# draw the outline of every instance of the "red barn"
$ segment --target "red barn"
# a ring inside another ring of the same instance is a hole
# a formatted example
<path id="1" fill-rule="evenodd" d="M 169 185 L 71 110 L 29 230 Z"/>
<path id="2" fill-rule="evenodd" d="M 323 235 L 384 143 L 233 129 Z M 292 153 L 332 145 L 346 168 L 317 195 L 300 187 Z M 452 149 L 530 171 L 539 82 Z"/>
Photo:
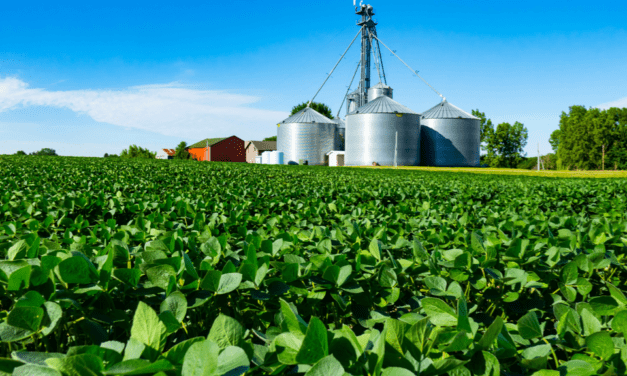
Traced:
<path id="1" fill-rule="evenodd" d="M 187 151 L 191 154 L 193 158 L 202 161 L 212 161 L 235 162 L 246 162 L 246 154 L 243 140 L 235 136 L 233 136 L 226 138 L 217 138 L 205 139 L 187 147 Z"/>

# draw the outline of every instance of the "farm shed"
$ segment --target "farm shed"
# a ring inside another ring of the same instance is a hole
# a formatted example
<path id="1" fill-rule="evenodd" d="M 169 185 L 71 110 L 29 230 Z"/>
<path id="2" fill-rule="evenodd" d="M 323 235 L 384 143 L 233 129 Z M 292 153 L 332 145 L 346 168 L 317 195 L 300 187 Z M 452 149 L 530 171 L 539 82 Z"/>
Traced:
<path id="1" fill-rule="evenodd" d="M 345 151 L 331 151 L 327 153 L 327 154 L 329 162 L 329 166 L 333 167 L 344 166 L 344 163 Z"/>
<path id="2" fill-rule="evenodd" d="M 189 146 L 187 149 L 194 159 L 202 161 L 242 162 L 246 162 L 246 157 L 243 140 L 235 136 L 224 138 L 215 138 L 205 139 Z"/>
<path id="3" fill-rule="evenodd" d="M 255 163 L 256 157 L 261 156 L 262 152 L 267 151 L 277 151 L 277 141 L 247 141 L 245 146 L 246 154 L 246 162 L 251 163 Z"/>
<path id="4" fill-rule="evenodd" d="M 173 159 L 175 154 L 175 150 L 173 149 L 161 149 L 161 150 L 157 152 L 156 159 Z"/>

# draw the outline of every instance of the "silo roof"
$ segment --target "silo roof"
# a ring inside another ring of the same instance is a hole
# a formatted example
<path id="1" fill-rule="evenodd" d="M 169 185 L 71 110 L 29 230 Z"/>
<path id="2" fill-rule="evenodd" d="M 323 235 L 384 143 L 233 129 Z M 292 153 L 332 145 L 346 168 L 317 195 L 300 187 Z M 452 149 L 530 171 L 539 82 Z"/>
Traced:
<path id="1" fill-rule="evenodd" d="M 326 123 L 333 124 L 334 121 L 321 114 L 315 110 L 309 107 L 307 107 L 302 110 L 282 121 L 281 123 Z"/>
<path id="2" fill-rule="evenodd" d="M 338 124 L 339 126 L 339 128 L 345 128 L 345 121 L 342 119 L 338 117 L 331 120 L 332 122 Z"/>
<path id="3" fill-rule="evenodd" d="M 468 119 L 479 119 L 444 100 L 443 101 L 430 109 L 424 112 L 421 116 L 425 119 L 455 119 L 459 118 Z"/>
<path id="4" fill-rule="evenodd" d="M 369 102 L 363 106 L 357 109 L 350 114 L 381 113 L 390 113 L 413 114 L 419 114 L 402 105 L 391 98 L 385 96 L 381 96 Z"/>
<path id="5" fill-rule="evenodd" d="M 379 89 L 391 89 L 391 87 L 381 82 L 380 82 L 374 86 L 370 87 L 372 88 Z"/>

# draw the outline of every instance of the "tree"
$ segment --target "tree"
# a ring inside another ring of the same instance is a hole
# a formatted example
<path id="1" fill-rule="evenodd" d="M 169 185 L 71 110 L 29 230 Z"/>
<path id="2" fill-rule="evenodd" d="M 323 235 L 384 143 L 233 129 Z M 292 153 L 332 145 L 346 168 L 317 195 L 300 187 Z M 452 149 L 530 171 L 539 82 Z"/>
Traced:
<path id="1" fill-rule="evenodd" d="M 31 153 L 31 155 L 44 156 L 57 156 L 56 152 L 54 149 L 48 148 L 44 148 L 40 150 L 41 151 Z"/>
<path id="2" fill-rule="evenodd" d="M 334 118 L 332 114 L 331 109 L 326 105 L 322 103 L 312 102 L 309 107 L 315 110 L 321 114 L 329 118 L 329 119 L 333 119 Z M 293 106 L 290 116 L 295 114 L 303 109 L 307 107 L 308 102 L 304 102 L 294 107 Z"/>
<path id="3" fill-rule="evenodd" d="M 494 132 L 494 128 L 493 124 L 491 120 L 486 118 L 485 113 L 481 112 L 477 109 L 472 111 L 472 114 L 480 119 L 480 139 L 481 147 L 486 151 L 487 151 L 484 145 L 487 145 L 488 141 Z"/>
<path id="4" fill-rule="evenodd" d="M 18 151 L 17 151 L 15 155 L 21 155 L 19 156 L 27 155 L 24 151 L 20 150 Z"/>
<path id="5" fill-rule="evenodd" d="M 265 141 L 277 141 L 277 136 L 270 136 L 272 137 L 267 137 L 264 139 L 262 140 Z"/>
<path id="6" fill-rule="evenodd" d="M 192 158 L 191 154 L 187 151 L 187 144 L 185 141 L 181 141 L 175 150 L 174 159 L 180 159 L 187 160 Z"/>
<path id="7" fill-rule="evenodd" d="M 151 152 L 147 149 L 142 148 L 135 145 L 131 145 L 128 149 L 124 149 L 120 155 L 120 157 L 125 158 L 130 158 L 151 159 L 156 159 L 156 152 Z"/>
<path id="8" fill-rule="evenodd" d="M 523 159 L 526 154 L 523 150 L 527 143 L 528 132 L 522 123 L 516 122 L 513 125 L 509 123 L 502 123 L 497 126 L 495 131 L 489 138 L 487 144 L 488 153 L 487 160 L 488 164 L 492 167 L 498 167 L 515 168 Z"/>
<path id="9" fill-rule="evenodd" d="M 554 152 L 557 153 L 561 135 L 561 129 L 557 129 L 551 133 L 550 137 L 549 142 Z"/>

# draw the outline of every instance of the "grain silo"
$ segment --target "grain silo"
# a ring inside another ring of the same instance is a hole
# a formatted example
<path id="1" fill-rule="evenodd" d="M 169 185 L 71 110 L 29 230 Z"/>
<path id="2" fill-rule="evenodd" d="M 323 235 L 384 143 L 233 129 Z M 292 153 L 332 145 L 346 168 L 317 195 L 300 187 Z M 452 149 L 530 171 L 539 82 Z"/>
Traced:
<path id="1" fill-rule="evenodd" d="M 376 85 L 368 89 L 368 100 L 369 102 L 381 96 L 386 96 L 390 98 L 393 98 L 393 89 L 389 86 L 381 82 Z"/>
<path id="2" fill-rule="evenodd" d="M 309 107 L 306 108 L 291 116 L 278 124 L 277 145 L 278 151 L 284 152 L 284 158 L 285 164 L 299 163 L 300 160 L 307 161 L 309 165 L 317 165 L 324 164 L 326 153 L 336 148 L 337 134 L 337 124 L 330 119 Z"/>
<path id="3" fill-rule="evenodd" d="M 334 150 L 340 151 L 344 151 L 345 149 L 346 126 L 346 125 L 345 121 L 338 116 L 339 117 L 337 117 L 331 120 L 336 124 L 337 128 L 337 132 L 336 136 L 337 138 L 335 142 L 335 148 Z"/>
<path id="4" fill-rule="evenodd" d="M 445 100 L 422 114 L 421 155 L 423 165 L 447 167 L 478 167 L 480 163 L 480 119 L 449 103 Z"/>
<path id="5" fill-rule="evenodd" d="M 375 162 L 381 165 L 386 165 L 390 166 L 395 164 L 408 166 L 420 164 L 420 115 L 383 94 L 346 116 L 346 153 L 345 166 L 356 166 L 371 165 Z"/>

